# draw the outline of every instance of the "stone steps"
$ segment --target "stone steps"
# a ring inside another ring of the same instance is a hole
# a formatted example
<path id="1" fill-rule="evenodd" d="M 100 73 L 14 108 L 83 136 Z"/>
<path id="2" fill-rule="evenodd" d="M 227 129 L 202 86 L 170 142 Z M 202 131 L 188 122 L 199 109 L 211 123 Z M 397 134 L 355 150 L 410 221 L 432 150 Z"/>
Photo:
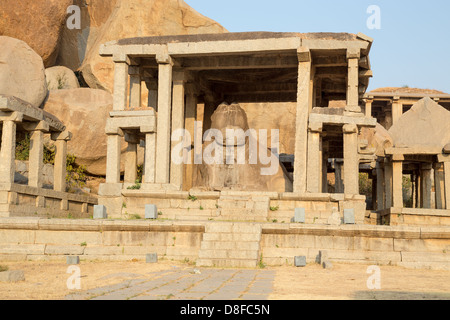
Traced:
<path id="1" fill-rule="evenodd" d="M 262 228 L 260 224 L 236 222 L 214 222 L 206 225 L 200 250 L 197 262 L 197 266 L 210 267 L 236 267 L 253 268 L 257 266 L 259 259 L 261 234 Z"/>

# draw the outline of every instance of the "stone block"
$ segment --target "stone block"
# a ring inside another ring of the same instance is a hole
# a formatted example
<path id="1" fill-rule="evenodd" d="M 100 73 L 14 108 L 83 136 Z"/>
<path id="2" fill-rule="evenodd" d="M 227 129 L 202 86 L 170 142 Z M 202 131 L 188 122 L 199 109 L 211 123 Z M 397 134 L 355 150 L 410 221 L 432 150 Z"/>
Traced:
<path id="1" fill-rule="evenodd" d="M 329 261 L 325 261 L 322 263 L 322 267 L 325 269 L 332 269 L 333 267 L 332 263 Z"/>
<path id="2" fill-rule="evenodd" d="M 306 213 L 305 208 L 295 208 L 295 214 L 293 220 L 294 223 L 305 223 L 306 215 Z"/>
<path id="3" fill-rule="evenodd" d="M 146 254 L 146 263 L 156 263 L 158 262 L 158 258 L 157 253 L 152 253 L 150 254 Z"/>
<path id="4" fill-rule="evenodd" d="M 344 209 L 344 224 L 355 224 L 355 210 L 353 209 Z"/>
<path id="5" fill-rule="evenodd" d="M 328 261 L 328 252 L 323 250 L 320 250 L 319 253 L 319 262 L 321 265 L 325 262 Z"/>
<path id="6" fill-rule="evenodd" d="M 328 219 L 327 222 L 328 225 L 336 226 L 340 226 L 342 222 L 341 216 L 339 212 L 340 211 L 334 210 L 333 212 Z"/>
<path id="7" fill-rule="evenodd" d="M 145 219 L 157 219 L 158 217 L 158 213 L 157 206 L 152 204 L 145 206 Z"/>
<path id="8" fill-rule="evenodd" d="M 24 271 L 16 270 L 14 271 L 8 271 L 0 272 L 0 282 L 14 282 L 25 281 Z"/>
<path id="9" fill-rule="evenodd" d="M 296 267 L 305 267 L 307 263 L 306 260 L 306 256 L 296 256 L 294 259 L 294 263 Z"/>
<path id="10" fill-rule="evenodd" d="M 94 213 L 93 218 L 96 219 L 106 219 L 107 217 L 107 210 L 105 206 L 101 205 L 95 205 L 94 208 Z"/>
<path id="11" fill-rule="evenodd" d="M 67 255 L 66 260 L 67 265 L 78 265 L 80 262 L 79 256 L 68 256 Z"/>

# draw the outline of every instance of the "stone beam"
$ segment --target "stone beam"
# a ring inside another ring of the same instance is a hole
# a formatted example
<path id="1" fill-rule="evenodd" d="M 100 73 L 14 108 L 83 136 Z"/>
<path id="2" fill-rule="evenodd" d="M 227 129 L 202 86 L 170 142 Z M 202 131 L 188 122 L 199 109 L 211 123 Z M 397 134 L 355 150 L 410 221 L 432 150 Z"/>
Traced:
<path id="1" fill-rule="evenodd" d="M 44 121 L 39 121 L 41 122 L 23 122 L 22 125 L 23 129 L 24 129 L 27 131 L 33 131 L 40 130 L 38 131 L 48 132 L 50 131 L 50 127 L 48 123 Z"/>
<path id="2" fill-rule="evenodd" d="M 23 113 L 15 111 L 13 112 L 4 111 L 0 111 L 0 122 L 7 121 L 22 122 L 24 117 Z"/>
<path id="3" fill-rule="evenodd" d="M 255 94 L 262 94 L 271 92 L 280 93 L 286 92 L 291 93 L 297 93 L 297 83 L 272 83 L 265 82 L 261 83 L 237 84 L 233 84 L 213 85 L 213 90 L 217 90 L 222 92 L 236 94 L 248 94 L 246 93 Z"/>
<path id="4" fill-rule="evenodd" d="M 296 55 L 289 56 L 285 55 L 265 56 L 259 56 L 257 57 L 250 55 L 244 56 L 209 56 L 198 58 L 182 58 L 181 63 L 182 68 L 186 70 L 215 70 L 246 69 L 263 69 L 270 68 L 268 69 L 283 68 L 296 68 L 298 65 L 298 59 Z"/>

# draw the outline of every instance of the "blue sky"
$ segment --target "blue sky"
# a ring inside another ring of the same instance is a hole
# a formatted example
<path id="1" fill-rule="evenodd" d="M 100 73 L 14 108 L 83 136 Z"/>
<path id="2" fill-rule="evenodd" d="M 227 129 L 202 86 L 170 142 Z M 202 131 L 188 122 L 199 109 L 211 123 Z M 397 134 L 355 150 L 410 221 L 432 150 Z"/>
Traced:
<path id="1" fill-rule="evenodd" d="M 450 94 L 450 1 L 446 0 L 397 0 L 393 1 L 359 0 L 315 0 L 310 1 L 300 0 L 185 0 L 188 4 L 201 13 L 217 21 L 231 32 L 262 31 L 285 32 L 345 32 L 356 33 L 361 32 L 373 38 L 374 42 L 370 55 L 374 76 L 371 80 L 369 90 L 381 87 L 399 87 L 407 85 L 411 87 L 440 90 Z M 380 8 L 381 28 L 372 30 L 367 27 L 367 21 L 372 15 L 366 12 L 370 5 L 376 5 Z"/>

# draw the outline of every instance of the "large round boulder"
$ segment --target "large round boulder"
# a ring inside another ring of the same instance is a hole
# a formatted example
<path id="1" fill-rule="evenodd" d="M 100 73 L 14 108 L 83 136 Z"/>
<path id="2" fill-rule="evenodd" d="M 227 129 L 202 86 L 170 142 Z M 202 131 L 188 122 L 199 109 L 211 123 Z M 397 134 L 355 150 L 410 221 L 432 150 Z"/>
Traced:
<path id="1" fill-rule="evenodd" d="M 103 90 L 84 88 L 72 89 L 50 91 L 48 98 L 44 106 L 44 110 L 54 115 L 64 123 L 69 131 L 73 134 L 72 140 L 68 144 L 68 153 L 75 155 L 77 164 L 85 166 L 88 173 L 101 176 L 106 175 L 107 137 L 105 133 L 106 122 L 109 117 L 109 113 L 112 109 L 113 100 L 111 94 Z M 124 151 L 127 145 L 123 143 L 122 148 Z"/>
<path id="2" fill-rule="evenodd" d="M 80 87 L 78 80 L 74 72 L 70 69 L 66 67 L 62 66 L 54 66 L 56 67 L 46 68 L 45 72 L 48 90 L 75 89 Z"/>
<path id="3" fill-rule="evenodd" d="M 51 66 L 55 62 L 58 52 L 58 45 L 61 32 L 64 26 L 68 8 L 73 2 L 73 0 L 42 0 L 38 1 L 34 0 L 0 0 L 0 35 L 13 37 L 24 41 L 40 55 L 44 61 L 45 66 Z"/>
<path id="4" fill-rule="evenodd" d="M 91 88 L 104 89 L 112 92 L 114 79 L 114 63 L 110 57 L 103 57 L 99 55 L 100 46 L 108 42 L 125 38 L 152 36 L 209 33 L 223 33 L 227 30 L 216 22 L 202 15 L 193 9 L 182 0 L 90 0 L 88 6 L 81 7 L 81 30 L 75 30 L 64 29 L 62 36 L 61 47 L 58 63 L 69 67 L 74 70 L 79 68 L 82 72 L 85 81 Z M 82 1 L 76 0 L 75 4 Z"/>
<path id="5" fill-rule="evenodd" d="M 23 41 L 13 38 L 5 36 L 0 36 L 0 94 L 14 96 L 28 102 L 36 107 L 40 107 L 47 95 L 48 91 L 46 81 L 44 65 L 41 57 Z"/>

